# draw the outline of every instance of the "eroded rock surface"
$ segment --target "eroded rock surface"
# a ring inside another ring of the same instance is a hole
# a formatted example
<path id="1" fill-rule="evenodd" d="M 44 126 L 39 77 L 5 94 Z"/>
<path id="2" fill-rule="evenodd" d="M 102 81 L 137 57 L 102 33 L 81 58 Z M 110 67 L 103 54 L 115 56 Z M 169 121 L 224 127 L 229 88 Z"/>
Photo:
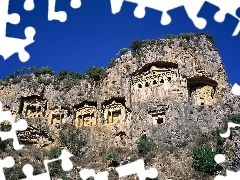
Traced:
<path id="1" fill-rule="evenodd" d="M 51 79 L 51 83 L 47 85 L 38 82 L 38 78 L 33 75 L 27 78 L 22 77 L 21 81 L 15 84 L 8 82 L 1 86 L 0 93 L 0 100 L 3 104 L 5 109 L 11 109 L 15 119 L 26 118 L 30 120 L 41 119 L 41 121 L 36 121 L 37 125 L 33 123 L 26 133 L 34 137 L 31 143 L 38 147 L 50 147 L 51 143 L 56 144 L 58 140 L 59 124 L 70 123 L 78 128 L 82 128 L 82 132 L 86 135 L 88 144 L 84 150 L 85 155 L 90 154 L 96 158 L 102 155 L 101 149 L 118 148 L 128 150 L 136 149 L 136 142 L 143 133 L 152 138 L 157 145 L 167 152 L 175 151 L 182 153 L 179 158 L 167 156 L 174 161 L 172 165 L 181 172 L 179 176 L 183 176 L 189 173 L 189 168 L 185 167 L 190 161 L 189 154 L 197 135 L 213 130 L 221 124 L 223 118 L 226 114 L 239 112 L 239 98 L 231 94 L 231 86 L 228 82 L 224 66 L 218 52 L 204 35 L 194 37 L 189 40 L 178 38 L 174 39 L 154 40 L 148 45 L 137 52 L 128 52 L 117 59 L 115 65 L 107 70 L 107 76 L 98 84 L 92 84 L 86 80 L 81 80 L 66 92 L 60 83 L 48 74 L 39 78 Z M 175 176 L 169 165 L 161 166 L 161 158 L 154 162 L 163 180 Z M 46 124 L 51 128 L 38 128 Z M 188 147 L 188 151 L 184 152 L 180 149 Z M 27 142 L 26 135 L 20 137 Z M 176 163 L 180 158 L 183 165 Z"/>

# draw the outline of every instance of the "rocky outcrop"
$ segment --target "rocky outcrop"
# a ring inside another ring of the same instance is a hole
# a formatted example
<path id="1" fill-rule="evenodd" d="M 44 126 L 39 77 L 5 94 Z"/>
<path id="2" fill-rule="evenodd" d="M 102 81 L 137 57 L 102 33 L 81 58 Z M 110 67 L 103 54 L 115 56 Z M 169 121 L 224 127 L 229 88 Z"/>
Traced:
<path id="1" fill-rule="evenodd" d="M 183 38 L 163 39 L 152 40 L 134 52 L 129 51 L 116 60 L 115 65 L 107 70 L 107 76 L 98 83 L 91 83 L 85 79 L 78 82 L 66 90 L 64 84 L 50 75 L 46 75 L 38 77 L 31 75 L 21 77 L 17 83 L 3 81 L 0 90 L 0 99 L 5 109 L 11 109 L 15 120 L 26 117 L 31 127 L 20 138 L 27 143 L 31 143 L 38 147 L 49 147 L 53 144 L 57 144 L 60 124 L 69 123 L 81 129 L 86 136 L 88 144 L 84 150 L 84 154 L 94 154 L 95 157 L 100 156 L 102 148 L 107 149 L 114 148 L 136 150 L 136 143 L 141 135 L 145 134 L 153 139 L 155 144 L 167 152 L 173 152 L 173 148 L 182 153 L 180 157 L 184 165 L 189 164 L 191 158 L 186 155 L 190 153 L 197 135 L 211 131 L 220 125 L 224 115 L 239 112 L 239 98 L 231 94 L 231 86 L 227 81 L 227 76 L 221 59 L 214 45 L 203 35 L 196 35 L 187 40 Z M 189 170 L 176 164 L 183 174 Z M 159 165 L 160 160 L 154 165 L 159 166 L 159 173 L 162 174 L 164 170 Z M 188 151 L 182 152 L 182 149 L 187 147 Z M 28 134 L 34 137 L 30 141 Z M 166 174 L 161 178 L 166 179 Z M 175 175 L 170 173 L 169 177 Z"/>

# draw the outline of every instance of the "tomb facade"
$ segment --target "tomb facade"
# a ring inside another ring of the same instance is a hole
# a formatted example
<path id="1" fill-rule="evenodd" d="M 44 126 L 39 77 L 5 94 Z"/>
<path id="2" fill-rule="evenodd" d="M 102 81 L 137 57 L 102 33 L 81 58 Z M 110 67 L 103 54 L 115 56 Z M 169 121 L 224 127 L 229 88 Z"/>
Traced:
<path id="1" fill-rule="evenodd" d="M 191 93 L 191 97 L 194 105 L 210 105 L 214 104 L 215 100 L 214 102 L 214 88 L 211 86 L 208 85 L 204 86 L 198 86 L 193 88 Z"/>
<path id="2" fill-rule="evenodd" d="M 161 65 L 156 65 L 152 64 L 154 65 L 149 65 L 149 67 L 147 68 L 143 68 L 143 70 L 138 72 L 134 77 L 133 75 L 133 101 L 138 101 L 151 100 L 156 98 L 157 97 L 165 97 L 170 94 L 168 93 L 175 92 L 180 92 L 181 87 L 181 83 L 180 79 L 181 79 L 177 66 L 175 64 L 169 65 L 169 66 L 165 64 L 165 65 L 161 67 Z"/>
<path id="3" fill-rule="evenodd" d="M 148 112 L 152 117 L 152 125 L 162 124 L 162 123 L 166 122 L 166 112 L 168 108 L 168 106 L 167 105 L 163 105 L 154 110 L 152 110 Z"/>
<path id="4" fill-rule="evenodd" d="M 119 123 L 123 121 L 125 119 L 126 115 L 126 110 L 125 106 L 121 103 L 120 102 L 116 102 L 114 99 L 112 102 L 103 106 L 104 110 L 104 116 L 105 124 Z"/>
<path id="5" fill-rule="evenodd" d="M 75 111 L 76 115 L 75 124 L 76 127 L 89 126 L 93 126 L 97 125 L 97 120 L 98 112 L 96 106 L 97 105 L 92 105 L 91 103 L 85 102 L 83 106 L 83 104 L 75 107 Z"/>
<path id="6" fill-rule="evenodd" d="M 47 111 L 47 117 L 46 115 L 48 123 L 48 124 L 53 125 L 59 125 L 65 123 L 65 118 L 68 117 L 69 111 L 69 110 L 60 106 L 61 107 L 56 106 L 55 107 L 49 108 Z"/>
<path id="7" fill-rule="evenodd" d="M 208 78 L 204 77 L 193 77 L 195 78 L 188 79 L 188 83 L 189 97 L 193 105 L 211 105 L 216 103 L 215 93 L 217 85 L 217 82 Z"/>
<path id="8" fill-rule="evenodd" d="M 26 117 L 31 118 L 44 117 L 45 114 L 46 104 L 47 101 L 46 100 L 42 100 L 41 97 L 37 96 L 30 96 L 28 97 L 22 98 L 21 108 L 20 110 L 22 115 Z"/>

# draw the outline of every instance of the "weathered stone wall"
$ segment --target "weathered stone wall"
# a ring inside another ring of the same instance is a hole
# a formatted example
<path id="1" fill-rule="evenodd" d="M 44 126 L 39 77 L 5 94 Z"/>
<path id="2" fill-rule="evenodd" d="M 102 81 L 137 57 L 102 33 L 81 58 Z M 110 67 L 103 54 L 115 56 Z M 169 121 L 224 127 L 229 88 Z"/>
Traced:
<path id="1" fill-rule="evenodd" d="M 86 128 L 89 132 L 87 135 L 92 144 L 97 144 L 102 143 L 107 146 L 117 145 L 122 146 L 121 141 L 130 148 L 134 148 L 135 143 L 141 134 L 145 133 L 154 138 L 157 144 L 167 143 L 168 145 L 172 143 L 181 143 L 194 134 L 212 129 L 218 125 L 224 115 L 238 110 L 239 99 L 231 94 L 231 87 L 228 83 L 226 73 L 220 57 L 218 53 L 209 41 L 203 36 L 189 40 L 179 39 L 154 40 L 151 44 L 143 48 L 138 53 L 128 52 L 117 59 L 116 65 L 111 68 L 107 69 L 107 76 L 99 83 L 92 84 L 86 80 L 80 80 L 77 85 L 73 85 L 69 90 L 65 91 L 62 82 L 58 82 L 54 77 L 49 75 L 39 77 L 52 82 L 46 85 L 39 83 L 39 79 L 33 75 L 26 77 L 22 77 L 20 82 L 14 84 L 10 82 L 1 86 L 0 91 L 0 100 L 3 104 L 4 108 L 11 109 L 15 119 L 22 118 L 35 119 L 37 118 L 44 119 L 48 125 L 57 126 L 62 123 L 71 123 L 80 128 Z M 233 108 L 228 108 L 234 102 Z"/>

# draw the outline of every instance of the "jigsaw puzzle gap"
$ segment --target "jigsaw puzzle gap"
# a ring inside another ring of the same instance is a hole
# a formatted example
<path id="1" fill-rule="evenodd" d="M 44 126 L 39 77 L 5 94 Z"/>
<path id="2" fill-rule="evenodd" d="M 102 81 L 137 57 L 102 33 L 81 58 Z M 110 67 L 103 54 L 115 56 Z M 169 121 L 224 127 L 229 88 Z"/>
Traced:
<path id="1" fill-rule="evenodd" d="M 231 91 L 233 94 L 240 96 L 240 86 L 236 83 L 235 83 L 232 88 Z"/>
<path id="2" fill-rule="evenodd" d="M 49 21 L 56 20 L 60 21 L 61 22 L 65 22 L 67 19 L 67 13 L 64 11 L 55 11 L 56 0 L 48 0 L 48 19 Z"/>
<path id="3" fill-rule="evenodd" d="M 124 0 L 110 0 L 111 10 L 113 14 L 119 13 L 122 7 L 123 3 Z"/>
<path id="4" fill-rule="evenodd" d="M 0 17 L 1 15 L 0 22 L 0 55 L 3 56 L 4 60 L 5 60 L 17 52 L 20 59 L 20 61 L 25 62 L 30 58 L 29 54 L 25 51 L 25 47 L 33 43 L 34 42 L 33 37 L 35 34 L 31 33 L 29 34 L 28 35 L 29 31 L 25 31 L 26 33 L 26 39 L 20 39 L 11 37 L 7 37 L 6 34 L 7 23 L 14 24 L 14 25 L 19 24 L 20 20 L 20 16 L 16 13 L 10 14 L 8 14 L 9 2 L 9 0 L 1 0 L 0 3 Z M 30 27 L 32 28 L 32 32 L 34 28 Z"/>
<path id="5" fill-rule="evenodd" d="M 34 0 L 25 0 L 24 5 L 24 9 L 27 11 L 32 11 L 34 8 L 35 7 Z"/>
<path id="6" fill-rule="evenodd" d="M 72 8 L 76 9 L 81 7 L 81 0 L 71 0 L 70 5 Z"/>
<path id="7" fill-rule="evenodd" d="M 60 160 L 61 162 L 61 166 L 63 170 L 64 171 L 68 171 L 72 169 L 73 167 L 72 161 L 70 159 L 73 155 L 67 151 L 62 149 L 61 154 L 58 158 L 52 159 L 45 159 L 43 162 L 46 172 L 37 175 L 33 175 L 33 166 L 31 164 L 27 164 L 23 166 L 22 170 L 23 172 L 26 176 L 26 178 L 21 180 L 40 180 L 44 179 L 45 180 L 49 180 L 51 179 L 50 175 L 50 171 L 48 165 L 48 164 L 53 163 Z"/>
<path id="8" fill-rule="evenodd" d="M 108 180 L 108 174 L 110 174 L 106 171 L 98 173 L 94 173 L 96 172 L 92 169 L 82 169 L 79 173 L 80 177 L 84 180 L 86 180 L 91 177 L 95 178 L 93 179 L 96 180 Z"/>
<path id="9" fill-rule="evenodd" d="M 206 19 L 199 17 L 198 16 L 199 11 L 200 11 L 206 2 L 213 5 L 217 7 L 219 7 L 219 9 L 214 15 L 214 20 L 218 22 L 221 22 L 226 21 L 226 15 L 229 14 L 234 17 L 240 21 L 240 18 L 236 11 L 237 11 L 240 5 L 240 1 L 232 0 L 228 1 L 210 0 L 201 0 L 197 1 L 185 0 L 170 0 L 166 1 L 160 0 L 159 1 L 151 0 L 146 1 L 140 0 L 125 0 L 126 1 L 128 2 L 137 4 L 137 6 L 135 10 L 134 11 L 134 16 L 137 18 L 143 18 L 145 15 L 145 8 L 150 8 L 154 10 L 160 11 L 162 12 L 162 16 L 160 22 L 163 25 L 167 25 L 172 22 L 171 21 L 171 17 L 168 15 L 168 11 L 183 6 L 185 9 L 187 13 L 189 18 L 193 21 L 194 25 L 199 29 L 204 29 L 207 24 L 207 23 Z M 118 13 L 121 10 L 124 0 L 120 0 L 119 1 L 115 0 L 110 0 L 112 12 L 114 14 Z M 239 32 L 240 28 L 240 25 L 236 25 L 234 33 L 233 32 L 232 36 L 236 36 Z"/>
<path id="10" fill-rule="evenodd" d="M 239 179 L 240 175 L 240 171 L 236 172 L 231 171 L 227 170 L 226 171 L 226 176 L 218 175 L 213 179 L 216 180 L 222 180 L 226 179 L 231 180 L 229 179 L 234 180 L 235 180 Z M 240 127 L 240 125 L 235 123 L 229 122 L 228 125 L 227 132 L 223 134 L 220 133 L 220 136 L 224 138 L 228 138 L 229 137 L 231 132 L 230 129 L 231 128 Z M 217 164 L 220 164 L 224 162 L 226 158 L 225 155 L 221 154 L 216 154 L 218 155 L 215 155 L 214 159 Z M 232 88 L 231 91 L 233 94 L 238 95 L 240 94 L 240 89 L 238 85 L 238 84 L 235 83 Z"/>
<path id="11" fill-rule="evenodd" d="M 23 146 L 24 145 L 20 145 L 17 136 L 16 131 L 22 131 L 27 129 L 27 124 L 26 120 L 22 119 L 16 122 L 13 121 L 12 115 L 10 111 L 2 111 L 2 109 L 0 109 L 0 123 L 1 123 L 6 120 L 10 122 L 12 126 L 11 130 L 7 132 L 0 132 L 0 136 L 2 140 L 11 139 L 13 139 L 13 146 L 15 150 L 20 150 Z M 0 103 L 1 105 L 2 108 L 2 103 Z"/>
<path id="12" fill-rule="evenodd" d="M 239 22 L 235 30 L 232 35 L 233 36 L 237 36 L 239 34 L 240 30 L 240 22 Z M 240 6 L 236 11 L 236 15 L 240 18 Z"/>
<path id="13" fill-rule="evenodd" d="M 238 7 L 236 11 L 236 15 L 240 18 L 240 7 Z"/>
<path id="14" fill-rule="evenodd" d="M 215 155 L 214 159 L 217 164 L 223 163 L 224 162 L 226 158 L 225 155 L 221 154 L 216 154 L 218 155 Z"/>
<path id="15" fill-rule="evenodd" d="M 147 178 L 157 178 L 158 174 L 158 172 L 156 168 L 152 168 L 148 170 L 145 170 L 144 160 L 142 159 L 140 159 L 136 161 L 122 166 L 116 168 L 117 173 L 118 171 L 119 177 L 124 177 L 129 175 L 136 174 L 138 175 L 139 180 L 145 180 Z"/>

